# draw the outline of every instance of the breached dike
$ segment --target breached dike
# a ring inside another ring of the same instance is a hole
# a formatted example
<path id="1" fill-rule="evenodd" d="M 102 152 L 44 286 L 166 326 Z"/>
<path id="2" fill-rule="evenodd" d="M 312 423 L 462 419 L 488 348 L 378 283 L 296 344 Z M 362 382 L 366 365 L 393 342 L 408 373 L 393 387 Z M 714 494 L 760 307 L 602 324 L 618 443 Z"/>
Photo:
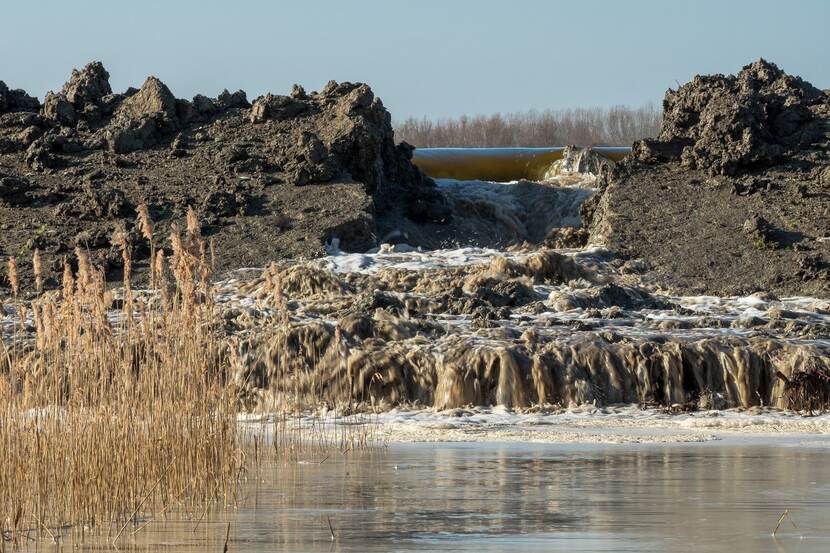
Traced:
<path id="1" fill-rule="evenodd" d="M 588 232 L 581 227 L 581 208 L 612 171 L 615 162 L 604 154 L 617 158 L 625 152 L 625 148 L 592 149 L 569 146 L 555 149 L 416 149 L 412 161 L 434 178 L 451 215 L 440 225 L 401 225 L 389 230 L 388 238 L 433 249 L 455 246 L 473 246 L 495 248 L 515 247 L 519 245 L 564 248 L 582 247 L 587 243 Z M 448 174 L 465 176 L 463 180 L 441 177 Z M 524 177 L 533 173 L 534 181 Z"/>

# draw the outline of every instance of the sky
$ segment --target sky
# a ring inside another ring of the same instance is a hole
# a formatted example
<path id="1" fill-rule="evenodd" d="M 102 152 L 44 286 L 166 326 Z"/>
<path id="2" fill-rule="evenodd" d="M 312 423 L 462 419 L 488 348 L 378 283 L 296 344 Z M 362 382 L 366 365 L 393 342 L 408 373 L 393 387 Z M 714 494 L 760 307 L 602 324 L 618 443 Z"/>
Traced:
<path id="1" fill-rule="evenodd" d="M 668 87 L 674 88 L 699 73 L 733 73 L 760 56 L 774 62 L 789 73 L 800 75 L 820 88 L 830 88 L 830 0 L 757 0 L 641 1 L 404 0 L 352 1 L 344 0 L 242 1 L 186 0 L 98 1 L 40 0 L 36 2 L 10 2 L 1 9 L 6 23 L 0 33 L 0 80 L 42 98 L 47 90 L 59 90 L 73 68 L 100 59 L 108 70 L 116 93 L 140 84 L 151 73 L 166 83 L 177 97 L 189 98 L 199 92 L 213 97 L 224 88 L 246 90 L 249 100 L 266 92 L 288 94 L 293 83 L 301 83 L 308 91 L 320 89 L 328 80 L 368 82 L 398 121 L 410 116 L 434 118 L 513 111 L 659 103 Z"/>

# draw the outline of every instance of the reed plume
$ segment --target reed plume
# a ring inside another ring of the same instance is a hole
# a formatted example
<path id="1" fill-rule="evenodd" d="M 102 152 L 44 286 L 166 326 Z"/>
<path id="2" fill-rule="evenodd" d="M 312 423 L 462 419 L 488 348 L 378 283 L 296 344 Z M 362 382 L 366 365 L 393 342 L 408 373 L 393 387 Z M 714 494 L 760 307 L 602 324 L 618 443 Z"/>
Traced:
<path id="1" fill-rule="evenodd" d="M 115 247 L 119 248 L 121 252 L 123 265 L 123 280 L 125 291 L 125 297 L 128 297 L 131 291 L 132 260 L 129 236 L 125 228 L 121 226 L 114 234 L 111 239 L 111 244 Z"/>
<path id="2" fill-rule="evenodd" d="M 212 236 L 209 241 L 210 256 L 211 270 L 214 274 L 216 270 L 216 248 L 215 241 Z"/>
<path id="3" fill-rule="evenodd" d="M 195 255 L 198 248 L 198 242 L 201 237 L 200 225 L 196 213 L 191 206 L 189 206 L 186 215 L 186 229 L 188 245 L 190 247 L 191 253 Z"/>
<path id="4" fill-rule="evenodd" d="M 152 246 L 154 237 L 153 232 L 153 223 L 149 213 L 148 207 L 146 203 L 142 203 L 137 207 L 138 219 L 138 225 L 143 236 Z"/>
<path id="5" fill-rule="evenodd" d="M 7 270 L 9 283 L 11 287 L 13 295 L 16 298 L 19 292 L 19 280 L 17 267 L 16 260 L 14 256 L 9 256 L 7 264 Z"/>
<path id="6" fill-rule="evenodd" d="M 75 251 L 75 256 L 78 264 L 76 284 L 78 293 L 83 293 L 88 291 L 91 285 L 93 277 L 93 269 L 90 261 L 88 252 L 79 246 L 76 246 Z"/>
<path id="7" fill-rule="evenodd" d="M 73 298 L 75 289 L 75 279 L 68 258 L 64 257 L 63 262 L 62 292 L 62 298 L 64 302 L 69 302 Z"/>
<path id="8" fill-rule="evenodd" d="M 42 291 L 43 283 L 42 264 L 39 249 L 35 249 L 33 255 L 33 271 L 35 278 L 36 290 L 39 295 Z"/>

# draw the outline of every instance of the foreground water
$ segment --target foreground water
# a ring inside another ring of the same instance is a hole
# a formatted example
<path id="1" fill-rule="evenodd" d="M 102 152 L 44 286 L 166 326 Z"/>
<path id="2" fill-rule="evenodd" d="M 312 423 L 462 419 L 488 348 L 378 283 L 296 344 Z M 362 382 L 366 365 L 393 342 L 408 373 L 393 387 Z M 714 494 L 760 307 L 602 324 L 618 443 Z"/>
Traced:
<path id="1" fill-rule="evenodd" d="M 399 445 L 373 452 L 325 455 L 263 469 L 258 479 L 248 480 L 239 509 L 182 522 L 151 523 L 146 529 L 119 542 L 120 550 L 185 552 L 222 551 L 230 523 L 228 552 L 286 551 L 593 551 L 799 552 L 828 551 L 830 544 L 830 465 L 826 462 L 830 440 L 800 438 L 778 438 L 773 444 L 750 440 L 695 444 L 617 446 L 533 444 Z M 788 508 L 797 527 L 785 519 L 775 537 L 771 535 L 783 510 Z M 88 542 L 79 546 L 80 551 L 110 550 L 110 545 Z"/>

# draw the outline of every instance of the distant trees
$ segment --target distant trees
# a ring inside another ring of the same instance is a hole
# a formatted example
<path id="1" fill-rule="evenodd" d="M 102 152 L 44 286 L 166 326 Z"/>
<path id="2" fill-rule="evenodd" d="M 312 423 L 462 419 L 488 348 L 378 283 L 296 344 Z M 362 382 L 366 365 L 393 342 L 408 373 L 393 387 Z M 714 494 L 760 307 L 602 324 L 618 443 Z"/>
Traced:
<path id="1" fill-rule="evenodd" d="M 533 147 L 556 146 L 574 144 L 580 146 L 630 146 L 635 140 L 658 135 L 663 113 L 651 103 L 638 108 L 619 106 L 608 108 L 591 108 L 517 112 L 504 114 L 468 116 L 435 120 L 410 118 L 395 124 L 396 141 L 405 141 L 417 147 Z"/>

